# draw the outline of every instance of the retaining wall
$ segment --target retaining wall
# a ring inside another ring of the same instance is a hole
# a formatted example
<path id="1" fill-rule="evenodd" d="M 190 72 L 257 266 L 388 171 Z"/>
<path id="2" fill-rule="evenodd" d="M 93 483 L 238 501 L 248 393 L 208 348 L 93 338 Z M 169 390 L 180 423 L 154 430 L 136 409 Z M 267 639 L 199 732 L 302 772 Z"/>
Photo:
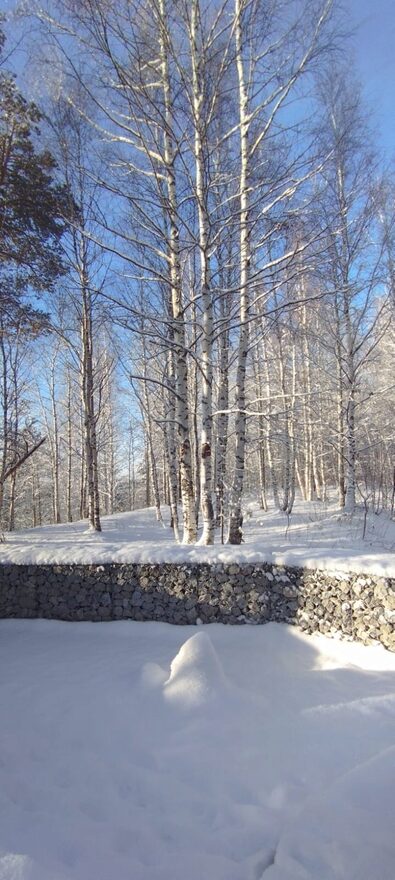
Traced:
<path id="1" fill-rule="evenodd" d="M 360 640 L 366 644 L 378 641 L 395 652 L 395 579 L 367 575 L 338 573 L 264 564 L 178 564 L 24 565 L 0 564 L 0 617 L 31 618 L 48 618 L 68 621 L 151 620 L 180 624 L 219 622 L 231 624 L 258 624 L 274 621 L 296 624 L 309 633 L 317 632 Z"/>

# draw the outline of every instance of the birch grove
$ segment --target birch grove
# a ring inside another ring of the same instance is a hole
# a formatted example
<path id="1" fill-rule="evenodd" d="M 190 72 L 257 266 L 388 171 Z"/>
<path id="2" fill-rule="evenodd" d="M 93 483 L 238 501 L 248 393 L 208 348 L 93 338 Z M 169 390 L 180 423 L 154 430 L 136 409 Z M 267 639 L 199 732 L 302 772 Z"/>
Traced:
<path id="1" fill-rule="evenodd" d="M 394 513 L 395 497 L 394 383 L 395 182 L 375 152 L 361 92 L 343 66 L 347 46 L 336 5 L 329 0 L 275 0 L 269 5 L 261 0 L 122 0 L 117 4 L 100 1 L 49 0 L 33 14 L 42 49 L 35 71 L 42 102 L 41 134 L 59 197 L 56 257 L 45 264 L 39 319 L 28 269 L 16 269 L 11 230 L 1 249 L 2 306 L 0 311 L 1 427 L 0 511 L 3 529 L 86 517 L 93 531 L 103 529 L 102 515 L 153 504 L 158 521 L 173 531 L 174 540 L 189 544 L 242 543 L 246 495 L 254 492 L 264 512 L 274 506 L 290 519 L 296 496 L 320 504 L 334 497 L 347 517 L 361 504 Z M 30 378 L 23 365 L 41 351 L 43 372 Z M 2 167 L 6 169 L 7 125 L 2 125 Z M 20 297 L 11 292 L 19 271 L 25 273 Z"/>

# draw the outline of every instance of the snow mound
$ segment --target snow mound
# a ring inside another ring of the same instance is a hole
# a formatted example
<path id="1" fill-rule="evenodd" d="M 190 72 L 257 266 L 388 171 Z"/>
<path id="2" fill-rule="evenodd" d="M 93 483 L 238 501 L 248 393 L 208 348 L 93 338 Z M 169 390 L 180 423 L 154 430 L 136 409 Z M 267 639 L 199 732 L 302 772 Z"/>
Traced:
<path id="1" fill-rule="evenodd" d="M 282 835 L 277 851 L 274 865 L 265 872 L 265 880 L 347 880 L 371 880 L 376 877 L 382 880 L 393 880 L 395 860 L 395 837 L 393 833 L 393 793 L 395 789 L 395 747 L 390 747 L 369 761 L 359 765 L 338 779 L 320 796 L 309 800 L 290 829 Z"/>
<path id="2" fill-rule="evenodd" d="M 164 695 L 167 700 L 183 708 L 195 708 L 213 702 L 227 687 L 226 679 L 219 659 L 210 639 L 206 633 L 199 632 L 184 643 L 171 663 L 169 679 L 164 683 Z"/>
<path id="3" fill-rule="evenodd" d="M 0 876 L 1 880 L 28 880 L 31 875 L 31 860 L 27 857 L 23 855 L 10 853 L 0 853 Z"/>
<path id="4" fill-rule="evenodd" d="M 45 867 L 34 860 L 30 857 L 24 854 L 5 852 L 0 852 L 0 880 L 56 880 L 68 880 L 67 875 L 57 866 Z"/>
<path id="5" fill-rule="evenodd" d="M 161 687 L 167 679 L 167 674 L 158 663 L 147 662 L 143 666 L 140 679 L 140 683 L 143 688 L 149 690 L 154 690 Z"/>

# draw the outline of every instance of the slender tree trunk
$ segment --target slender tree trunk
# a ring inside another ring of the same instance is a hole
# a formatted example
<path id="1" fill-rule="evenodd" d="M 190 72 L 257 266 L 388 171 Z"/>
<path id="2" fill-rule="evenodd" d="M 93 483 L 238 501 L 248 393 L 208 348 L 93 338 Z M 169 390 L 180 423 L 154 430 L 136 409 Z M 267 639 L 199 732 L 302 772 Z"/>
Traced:
<path id="1" fill-rule="evenodd" d="M 337 378 L 337 464 L 338 496 L 340 508 L 344 508 L 346 492 L 345 485 L 345 456 L 344 433 L 344 401 L 343 378 L 343 369 L 342 364 L 343 358 L 341 342 L 340 317 L 338 301 L 336 295 L 335 302 L 336 330 L 336 356 Z"/>
<path id="2" fill-rule="evenodd" d="M 5 331 L 2 322 L 0 318 L 0 349 L 1 357 L 2 379 L 1 385 L 2 389 L 2 449 L 0 473 L 0 529 L 3 523 L 2 518 L 4 499 L 4 492 L 5 476 L 7 468 L 10 438 L 9 433 L 9 403 L 8 370 L 9 369 L 8 358 L 5 345 Z"/>
<path id="3" fill-rule="evenodd" d="M 9 512 L 8 529 L 10 532 L 15 530 L 15 506 L 16 488 L 17 472 L 12 474 L 10 481 L 9 500 Z"/>
<path id="4" fill-rule="evenodd" d="M 258 417 L 258 462 L 259 472 L 260 494 L 260 506 L 264 511 L 268 510 L 266 488 L 266 472 L 265 449 L 265 422 L 263 404 L 263 392 L 261 368 L 259 361 L 258 353 L 255 352 L 253 359 L 255 385 L 258 395 L 257 409 L 259 414 Z"/>
<path id="5" fill-rule="evenodd" d="M 218 414 L 216 418 L 216 524 L 221 526 L 221 534 L 223 534 L 225 510 L 225 482 L 229 416 L 228 412 L 229 404 L 229 331 L 226 323 L 227 313 L 227 297 L 223 294 L 220 299 L 220 316 L 222 327 L 222 331 L 219 337 L 219 371 L 217 405 Z"/>
<path id="6" fill-rule="evenodd" d="M 72 418 L 71 395 L 71 384 L 70 369 L 67 372 L 67 489 L 66 496 L 67 518 L 67 522 L 72 522 Z"/>
<path id="7" fill-rule="evenodd" d="M 346 417 L 346 486 L 345 511 L 349 514 L 353 514 L 356 506 L 356 448 L 355 425 L 355 369 L 354 365 L 352 337 L 348 307 L 347 305 L 346 315 L 347 337 L 347 394 Z"/>
<path id="8" fill-rule="evenodd" d="M 193 91 L 195 169 L 199 235 L 200 277 L 200 291 L 202 314 L 202 343 L 201 360 L 202 364 L 201 417 L 202 421 L 200 449 L 200 489 L 203 530 L 200 540 L 201 544 L 209 545 L 214 543 L 214 512 L 212 496 L 212 341 L 213 327 L 212 300 L 210 286 L 209 241 L 209 219 L 205 179 L 206 161 L 203 132 L 204 128 L 204 90 L 201 66 L 203 61 L 198 45 L 199 33 L 198 0 L 192 0 L 190 31 Z"/>
<path id="9" fill-rule="evenodd" d="M 86 475 L 85 452 L 84 420 L 83 405 L 81 408 L 80 414 L 81 444 L 80 474 L 80 498 L 79 511 L 80 519 L 84 519 L 86 516 Z"/>
<path id="10" fill-rule="evenodd" d="M 145 471 L 145 505 L 148 509 L 151 505 L 151 493 L 150 470 L 150 461 L 148 445 L 148 439 L 145 435 L 144 451 Z"/>
<path id="11" fill-rule="evenodd" d="M 149 469 L 151 480 L 156 517 L 157 521 L 164 527 L 163 516 L 162 518 L 161 507 L 159 485 L 157 468 L 153 445 L 151 432 L 148 421 L 146 424 L 146 430 L 147 458 L 149 461 Z"/>
<path id="12" fill-rule="evenodd" d="M 167 465 L 169 477 L 169 497 L 171 520 L 171 526 L 173 529 L 175 539 L 179 544 L 180 540 L 178 507 L 178 468 L 175 429 L 176 412 L 175 411 L 175 384 L 174 353 L 170 347 L 167 357 L 168 391 L 165 400 L 165 452 L 167 460 Z"/>
<path id="13" fill-rule="evenodd" d="M 245 409 L 246 393 L 245 386 L 249 336 L 249 290 L 251 254 L 250 249 L 249 196 L 249 122 L 248 95 L 245 77 L 243 54 L 242 0 L 235 0 L 235 35 L 236 61 L 239 95 L 240 155 L 240 297 L 238 360 L 237 364 L 235 404 L 236 409 L 235 430 L 236 437 L 234 478 L 232 483 L 228 540 L 230 544 L 240 544 L 242 540 L 242 498 L 245 464 L 246 426 L 247 422 Z"/>
<path id="14" fill-rule="evenodd" d="M 264 352 L 265 370 L 265 376 L 266 380 L 265 387 L 265 392 L 268 404 L 267 409 L 266 447 L 266 455 L 270 477 L 274 505 L 278 510 L 280 507 L 277 473 L 277 470 L 274 458 L 273 436 L 272 438 L 273 427 L 272 398 L 268 356 L 267 347 Z"/>
<path id="15" fill-rule="evenodd" d="M 52 446 L 53 454 L 53 507 L 54 521 L 57 525 L 61 522 L 60 509 L 59 476 L 59 464 L 60 460 L 59 445 L 59 439 L 58 416 L 56 399 L 55 376 L 55 363 L 53 362 L 51 366 L 50 392 L 52 416 L 53 438 Z"/>
<path id="16" fill-rule="evenodd" d="M 145 341 L 143 337 L 144 376 L 143 387 L 143 399 L 144 403 L 143 414 L 145 425 L 145 429 L 147 452 L 149 459 L 150 471 L 157 521 L 164 525 L 161 509 L 159 485 L 156 460 L 153 443 L 153 428 L 150 403 L 147 385 L 146 366 L 146 354 Z"/>
<path id="17" fill-rule="evenodd" d="M 306 500 L 312 501 L 315 496 L 313 437 L 312 400 L 311 359 L 308 338 L 308 328 L 307 311 L 305 297 L 305 288 L 303 278 L 301 285 L 302 298 L 304 300 L 302 308 L 302 337 L 303 371 L 304 385 L 303 408 L 304 438 L 305 454 L 304 495 Z"/>
<path id="18" fill-rule="evenodd" d="M 135 484 L 135 451 L 133 429 L 131 422 L 129 428 L 128 458 L 128 506 L 129 510 L 135 510 L 135 493 L 136 489 Z"/>
<path id="19" fill-rule="evenodd" d="M 32 469 L 31 488 L 31 499 L 32 521 L 32 527 L 35 528 L 38 523 L 37 511 L 36 496 L 36 485 L 34 464 Z"/>
<path id="20" fill-rule="evenodd" d="M 92 301 L 85 269 L 85 263 L 86 259 L 84 243 L 81 242 L 81 265 L 80 276 L 82 299 L 81 343 L 82 347 L 81 372 L 81 392 L 83 415 L 86 486 L 88 509 L 88 516 L 90 528 L 100 533 L 101 529 L 98 481 L 98 469 L 96 423 L 94 396 L 93 353 L 92 310 Z"/>
<path id="21" fill-rule="evenodd" d="M 293 339 L 292 352 L 292 393 L 289 424 L 290 452 L 290 482 L 288 502 L 286 513 L 290 515 L 293 508 L 295 497 L 295 480 L 296 458 L 295 416 L 296 388 L 296 349 L 295 342 Z"/>
<path id="22" fill-rule="evenodd" d="M 280 507 L 282 511 L 286 512 L 289 506 L 291 486 L 292 458 L 292 444 L 290 427 L 291 413 L 291 406 L 287 390 L 287 386 L 285 372 L 285 361 L 280 329 L 278 329 L 279 363 L 280 386 L 283 412 L 282 411 L 283 423 L 283 444 L 284 454 L 283 477 L 283 496 Z"/>
<path id="23" fill-rule="evenodd" d="M 201 491 L 200 490 L 200 443 L 198 422 L 199 406 L 199 388 L 201 384 L 201 377 L 198 367 L 198 348 L 196 340 L 198 333 L 196 306 L 196 298 L 192 273 L 190 270 L 191 309 L 193 340 L 189 339 L 188 346 L 191 350 L 193 355 L 191 366 L 188 372 L 189 386 L 189 395 L 191 419 L 191 444 L 192 466 L 195 506 L 196 524 L 198 528 L 199 521 Z"/>
<path id="24" fill-rule="evenodd" d="M 175 173 L 175 151 L 172 140 L 173 118 L 173 98 L 170 81 L 168 50 L 168 27 L 166 5 L 166 0 L 158 0 L 160 58 L 165 114 L 164 139 L 164 158 L 170 233 L 169 249 L 172 311 L 173 319 L 173 336 L 175 352 L 176 418 L 179 452 L 180 479 L 184 526 L 183 543 L 195 543 L 197 533 L 195 504 L 193 486 L 188 401 L 188 378 L 184 312 L 182 294 L 178 216 Z"/>

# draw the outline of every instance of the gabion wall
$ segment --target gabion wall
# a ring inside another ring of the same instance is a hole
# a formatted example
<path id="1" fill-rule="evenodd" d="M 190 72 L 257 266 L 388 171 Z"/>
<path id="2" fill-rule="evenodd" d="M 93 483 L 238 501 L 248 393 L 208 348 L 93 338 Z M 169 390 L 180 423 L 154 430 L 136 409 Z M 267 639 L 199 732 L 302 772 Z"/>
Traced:
<path id="1" fill-rule="evenodd" d="M 379 641 L 388 649 L 395 650 L 395 579 L 367 575 L 338 573 L 266 564 L 185 564 L 34 565 L 0 565 L 0 617 L 31 618 L 47 618 L 69 621 L 150 620 L 181 624 L 220 622 L 230 624 L 258 624 L 274 621 L 296 624 L 308 633 L 318 632 L 362 641 L 366 644 Z"/>

